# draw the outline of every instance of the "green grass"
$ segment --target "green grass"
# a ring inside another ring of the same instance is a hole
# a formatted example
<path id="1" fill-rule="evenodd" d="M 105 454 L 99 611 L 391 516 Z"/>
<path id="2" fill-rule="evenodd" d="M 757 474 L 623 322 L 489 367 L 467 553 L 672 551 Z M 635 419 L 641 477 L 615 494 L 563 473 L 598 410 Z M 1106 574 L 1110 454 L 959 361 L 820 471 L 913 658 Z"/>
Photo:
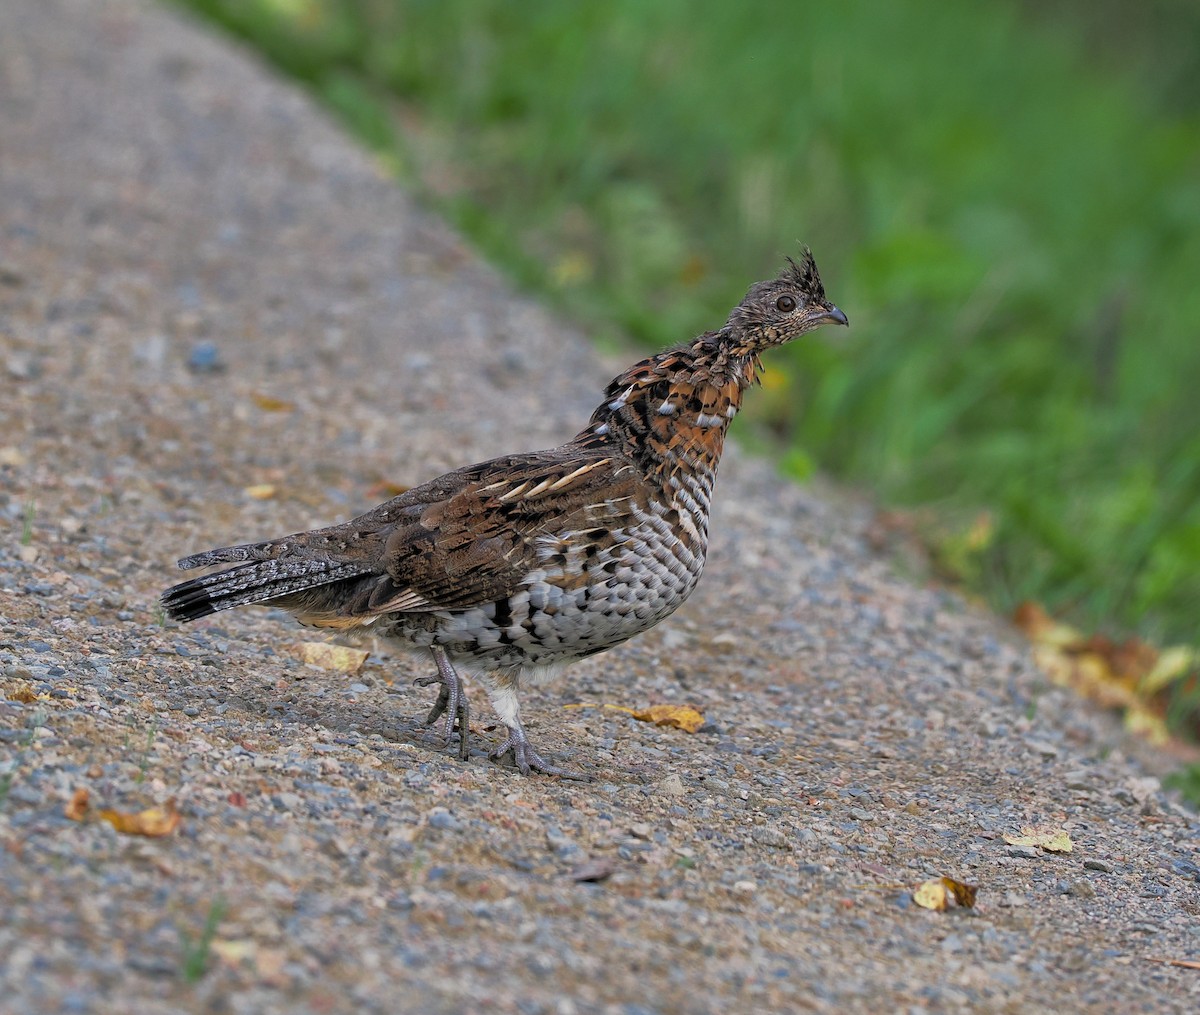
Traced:
<path id="1" fill-rule="evenodd" d="M 1193 47 L 1173 43 L 1192 15 L 1160 0 L 1138 22 L 1138 56 L 1123 56 L 1119 5 L 1108 4 L 1103 27 L 1086 4 L 1062 1 L 1038 21 L 1031 5 L 914 0 L 904 4 L 761 2 L 749 5 L 673 0 L 572 4 L 543 0 L 189 0 L 313 88 L 518 281 L 555 301 L 605 340 L 624 335 L 661 347 L 719 324 L 750 281 L 770 275 L 800 239 L 814 247 L 831 297 L 850 315 L 851 331 L 807 340 L 770 359 L 768 388 L 748 403 L 751 423 L 798 478 L 816 466 L 870 489 L 886 503 L 932 507 L 955 538 L 986 508 L 994 528 L 960 566 L 1001 610 L 1032 597 L 1086 625 L 1137 631 L 1156 641 L 1193 640 L 1200 592 L 1200 284 L 1200 118 L 1196 117 Z M 1171 57 L 1155 77 L 1155 31 Z"/>
<path id="2" fill-rule="evenodd" d="M 31 498 L 25 505 L 23 513 L 22 535 L 20 541 L 22 546 L 27 546 L 31 545 L 33 537 L 34 524 L 36 516 L 36 502 Z"/>
<path id="3" fill-rule="evenodd" d="M 217 896 L 211 902 L 199 933 L 194 935 L 184 927 L 177 926 L 182 954 L 181 959 L 180 973 L 185 982 L 192 984 L 198 983 L 208 969 L 211 953 L 211 947 L 220 924 L 228 909 L 224 896 Z"/>

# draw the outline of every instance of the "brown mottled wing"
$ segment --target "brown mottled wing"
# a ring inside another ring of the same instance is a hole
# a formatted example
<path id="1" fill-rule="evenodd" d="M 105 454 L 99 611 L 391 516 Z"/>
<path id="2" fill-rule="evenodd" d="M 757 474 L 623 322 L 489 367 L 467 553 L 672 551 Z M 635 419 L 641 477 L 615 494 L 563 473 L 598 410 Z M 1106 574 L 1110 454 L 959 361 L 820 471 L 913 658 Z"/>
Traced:
<path id="1" fill-rule="evenodd" d="M 356 521 L 365 522 L 381 514 L 393 518 L 379 534 L 384 540 L 377 565 L 382 575 L 356 583 L 354 593 L 336 610 L 342 618 L 378 616 L 385 613 L 462 609 L 496 601 L 514 592 L 538 562 L 538 538 L 575 529 L 594 529 L 616 519 L 629 508 L 634 472 L 631 466 L 599 453 L 568 453 L 558 449 L 534 455 L 508 457 L 454 472 L 413 490 Z"/>

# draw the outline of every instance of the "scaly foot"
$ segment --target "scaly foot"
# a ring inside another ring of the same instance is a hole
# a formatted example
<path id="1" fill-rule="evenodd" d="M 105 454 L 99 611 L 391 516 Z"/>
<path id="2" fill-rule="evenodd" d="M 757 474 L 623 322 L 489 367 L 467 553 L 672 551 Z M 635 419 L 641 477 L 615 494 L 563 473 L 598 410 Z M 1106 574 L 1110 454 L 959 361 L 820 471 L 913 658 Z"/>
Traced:
<path id="1" fill-rule="evenodd" d="M 445 740 L 448 744 L 457 725 L 459 733 L 459 758 L 465 761 L 469 756 L 469 701 L 462 688 L 460 679 L 444 650 L 434 646 L 431 650 L 438 669 L 437 675 L 416 678 L 413 685 L 422 687 L 437 683 L 441 685 L 437 699 L 425 721 L 426 726 L 432 726 L 442 715 L 446 714 L 444 734 Z"/>
<path id="2" fill-rule="evenodd" d="M 519 724 L 515 726 L 507 726 L 508 736 L 488 755 L 491 760 L 498 760 L 511 752 L 516 767 L 524 776 L 535 772 L 567 779 L 587 782 L 592 780 L 587 774 L 553 765 L 544 760 L 530 744 L 523 728 Z"/>

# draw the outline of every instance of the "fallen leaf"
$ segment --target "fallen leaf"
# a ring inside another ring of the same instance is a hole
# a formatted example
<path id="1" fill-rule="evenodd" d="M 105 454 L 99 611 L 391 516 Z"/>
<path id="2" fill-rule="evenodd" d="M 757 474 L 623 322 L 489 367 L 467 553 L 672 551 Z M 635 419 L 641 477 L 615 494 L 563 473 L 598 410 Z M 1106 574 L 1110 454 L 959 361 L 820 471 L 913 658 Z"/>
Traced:
<path id="1" fill-rule="evenodd" d="M 958 905 L 964 908 L 974 908 L 979 886 L 969 884 L 947 877 L 942 877 L 942 882 L 949 889 Z"/>
<path id="2" fill-rule="evenodd" d="M 89 791 L 85 788 L 80 788 L 75 790 L 70 800 L 64 809 L 64 813 L 67 818 L 74 821 L 83 821 L 86 817 L 89 806 Z"/>
<path id="3" fill-rule="evenodd" d="M 244 493 L 253 499 L 264 500 L 273 498 L 277 492 L 277 487 L 273 484 L 267 483 L 254 485 L 244 488 Z"/>
<path id="4" fill-rule="evenodd" d="M 160 807 L 154 807 L 134 814 L 109 810 L 98 811 L 98 817 L 109 822 L 118 832 L 153 837 L 160 837 L 168 835 L 180 825 L 181 817 L 172 798 Z"/>
<path id="5" fill-rule="evenodd" d="M 913 900 L 918 906 L 937 911 L 946 910 L 952 898 L 957 906 L 963 908 L 973 908 L 977 897 L 978 886 L 965 883 L 949 877 L 945 876 L 923 882 L 913 893 Z"/>
<path id="6" fill-rule="evenodd" d="M 949 894 L 941 878 L 926 880 L 913 892 L 913 901 L 920 907 L 936 911 L 941 911 L 947 909 Z"/>
<path id="7" fill-rule="evenodd" d="M 1047 852 L 1060 853 L 1070 853 L 1073 849 L 1073 843 L 1067 831 L 1059 828 L 1042 828 L 1026 826 L 1022 828 L 1020 835 L 1012 835 L 1006 834 L 1002 837 L 1007 844 L 1017 846 L 1030 846 L 1039 848 Z"/>
<path id="8" fill-rule="evenodd" d="M 221 939 L 214 939 L 210 946 L 211 951 L 227 964 L 236 967 L 245 959 L 256 955 L 257 947 L 256 942 L 251 939 L 239 939 L 235 940 Z"/>
<path id="9" fill-rule="evenodd" d="M 252 395 L 252 399 L 256 406 L 260 409 L 267 412 L 292 412 L 295 408 L 294 403 L 268 395 L 260 393 L 256 393 Z"/>
<path id="10" fill-rule="evenodd" d="M 1135 704 L 1127 709 L 1123 717 L 1125 728 L 1132 733 L 1142 737 L 1151 743 L 1161 747 L 1167 745 L 1171 740 L 1170 732 L 1164 717 L 1140 704 Z"/>
<path id="11" fill-rule="evenodd" d="M 648 708 L 634 711 L 632 715 L 637 720 L 680 729 L 690 733 L 695 733 L 705 724 L 704 715 L 691 706 L 666 705 L 656 705 Z"/>
<path id="12" fill-rule="evenodd" d="M 1185 676 L 1189 671 L 1200 667 L 1200 649 L 1184 646 L 1173 646 L 1162 649 L 1149 671 L 1141 676 L 1138 689 L 1141 693 L 1150 694 L 1161 690 L 1169 684 Z"/>
<path id="13" fill-rule="evenodd" d="M 326 669 L 348 674 L 353 674 L 360 669 L 369 655 L 369 651 L 323 642 L 310 642 L 300 644 L 301 659 L 305 662 Z"/>
<path id="14" fill-rule="evenodd" d="M 1081 632 L 1052 618 L 1041 604 L 1027 600 L 1019 605 L 1013 615 L 1013 620 L 1032 642 L 1037 644 L 1058 647 L 1074 644 L 1082 640 Z"/>
<path id="15" fill-rule="evenodd" d="M 665 705 L 657 705 L 642 709 L 635 709 L 624 706 L 605 704 L 606 709 L 622 711 L 640 721 L 678 728 L 693 734 L 705 724 L 704 715 L 691 706 Z"/>
<path id="16" fill-rule="evenodd" d="M 38 695 L 27 682 L 20 681 L 13 690 L 8 691 L 5 696 L 9 700 L 28 704 L 40 700 L 48 700 L 48 695 Z"/>
<path id="17" fill-rule="evenodd" d="M 1039 603 L 1027 602 L 1016 608 L 1013 619 L 1031 640 L 1035 661 L 1053 683 L 1068 687 L 1103 706 L 1125 710 L 1128 728 L 1156 743 L 1166 743 L 1170 737 L 1166 722 L 1167 696 L 1164 692 L 1172 685 L 1180 683 L 1200 666 L 1200 650 L 1186 646 L 1172 646 L 1160 650 L 1136 637 L 1119 642 L 1102 635 L 1086 636 L 1075 628 L 1055 620 Z"/>

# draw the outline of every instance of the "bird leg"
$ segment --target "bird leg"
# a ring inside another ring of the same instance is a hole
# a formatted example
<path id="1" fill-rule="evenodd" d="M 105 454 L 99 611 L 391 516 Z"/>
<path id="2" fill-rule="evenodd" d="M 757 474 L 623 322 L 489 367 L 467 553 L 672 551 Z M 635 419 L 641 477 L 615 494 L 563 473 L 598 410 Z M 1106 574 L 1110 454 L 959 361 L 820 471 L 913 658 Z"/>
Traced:
<path id="1" fill-rule="evenodd" d="M 494 689 L 491 695 L 492 704 L 507 729 L 507 737 L 489 753 L 489 758 L 495 762 L 511 752 L 516 767 L 524 776 L 535 772 L 567 779 L 582 781 L 591 781 L 589 776 L 584 773 L 556 766 L 544 760 L 532 746 L 520 721 L 515 688 L 502 686 Z"/>
<path id="2" fill-rule="evenodd" d="M 434 683 L 440 683 L 439 695 L 424 724 L 431 727 L 445 712 L 446 716 L 444 735 L 448 744 L 457 723 L 460 741 L 458 755 L 464 762 L 469 756 L 469 701 L 462 688 L 462 682 L 444 649 L 435 645 L 430 648 L 438 670 L 436 675 L 419 677 L 414 680 L 414 686 L 427 686 Z"/>

